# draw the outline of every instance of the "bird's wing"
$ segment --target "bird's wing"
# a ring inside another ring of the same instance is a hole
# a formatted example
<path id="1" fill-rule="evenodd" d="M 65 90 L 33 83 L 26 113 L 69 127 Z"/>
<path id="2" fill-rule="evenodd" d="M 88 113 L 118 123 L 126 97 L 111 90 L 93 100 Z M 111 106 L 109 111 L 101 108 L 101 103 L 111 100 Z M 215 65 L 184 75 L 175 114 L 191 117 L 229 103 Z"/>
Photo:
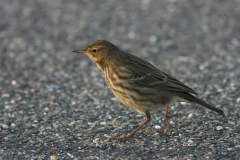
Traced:
<path id="1" fill-rule="evenodd" d="M 156 88 L 157 89 L 173 91 L 182 92 L 186 92 L 190 93 L 197 94 L 194 90 L 187 86 L 182 83 L 176 79 L 170 76 L 165 73 L 163 74 L 165 75 L 153 74 L 149 73 L 139 77 L 136 77 L 135 80 L 136 83 L 142 85 L 146 87 Z"/>
<path id="2" fill-rule="evenodd" d="M 129 65 L 127 65 L 125 66 L 127 70 L 129 70 L 132 74 L 131 82 L 132 81 L 136 83 L 145 87 L 149 87 L 158 89 L 165 90 L 181 92 L 185 92 L 192 93 L 197 95 L 197 94 L 194 90 L 187 86 L 173 77 L 159 70 L 151 64 L 139 58 L 129 54 L 128 61 L 127 59 Z"/>

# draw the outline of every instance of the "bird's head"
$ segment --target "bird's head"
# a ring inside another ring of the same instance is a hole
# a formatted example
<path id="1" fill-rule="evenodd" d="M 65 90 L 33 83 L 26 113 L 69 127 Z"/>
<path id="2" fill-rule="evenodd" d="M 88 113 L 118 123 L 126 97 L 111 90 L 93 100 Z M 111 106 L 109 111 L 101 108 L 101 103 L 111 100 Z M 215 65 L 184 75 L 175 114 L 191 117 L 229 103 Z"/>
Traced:
<path id="1" fill-rule="evenodd" d="M 97 64 L 100 69 L 102 69 L 103 65 L 106 65 L 106 62 L 108 55 L 113 54 L 118 50 L 119 50 L 115 45 L 107 41 L 103 40 L 97 40 L 89 45 L 86 49 L 82 50 L 76 50 L 72 52 L 79 53 L 83 53 L 87 55 Z"/>

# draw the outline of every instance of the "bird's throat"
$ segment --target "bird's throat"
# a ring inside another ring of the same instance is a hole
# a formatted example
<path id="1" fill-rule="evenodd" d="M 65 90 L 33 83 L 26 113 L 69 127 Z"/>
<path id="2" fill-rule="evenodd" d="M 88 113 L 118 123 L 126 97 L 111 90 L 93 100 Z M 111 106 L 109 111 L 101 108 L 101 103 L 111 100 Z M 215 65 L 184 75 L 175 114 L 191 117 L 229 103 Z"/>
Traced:
<path id="1" fill-rule="evenodd" d="M 95 62 L 97 65 L 99 69 L 103 71 L 105 67 L 105 63 L 104 60 L 98 60 L 100 61 L 95 61 Z"/>

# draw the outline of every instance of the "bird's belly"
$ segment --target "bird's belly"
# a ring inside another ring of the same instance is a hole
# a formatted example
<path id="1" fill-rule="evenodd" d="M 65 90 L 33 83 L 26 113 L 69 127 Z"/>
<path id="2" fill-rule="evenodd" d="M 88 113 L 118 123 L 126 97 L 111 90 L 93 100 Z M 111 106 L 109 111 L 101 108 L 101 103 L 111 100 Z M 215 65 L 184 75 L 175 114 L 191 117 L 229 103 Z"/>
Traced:
<path id="1" fill-rule="evenodd" d="M 132 93 L 129 89 L 125 89 L 127 88 L 123 86 L 125 85 L 117 84 L 119 85 L 114 85 L 110 83 L 109 84 L 107 81 L 108 87 L 112 92 L 118 100 L 126 106 L 136 110 L 138 110 L 137 107 L 136 103 L 132 95 Z M 125 88 L 122 88 L 123 87 Z"/>
<path id="2" fill-rule="evenodd" d="M 148 111 L 154 111 L 178 101 L 182 101 L 177 96 L 173 95 L 163 94 L 164 91 L 154 89 L 145 87 L 143 86 L 139 86 L 130 82 L 126 80 L 120 80 L 117 76 L 116 74 L 111 74 L 109 73 L 105 74 L 105 79 L 108 86 L 118 100 L 125 105 L 142 113 L 144 113 Z M 109 76 L 111 75 L 111 78 L 107 78 L 107 74 Z"/>
<path id="3" fill-rule="evenodd" d="M 119 86 L 114 85 L 108 84 L 109 89 L 110 89 L 118 100 L 125 105 L 131 108 L 136 110 L 141 113 L 144 113 L 148 111 L 154 111 L 160 109 L 160 108 L 170 104 L 173 103 L 172 101 L 168 100 L 166 100 L 166 97 L 160 97 L 156 98 L 155 96 L 158 96 L 158 94 L 154 95 L 154 93 L 148 94 L 143 92 L 144 89 L 141 89 L 137 90 L 126 85 L 126 83 L 122 88 L 118 87 L 122 85 L 117 85 Z"/>

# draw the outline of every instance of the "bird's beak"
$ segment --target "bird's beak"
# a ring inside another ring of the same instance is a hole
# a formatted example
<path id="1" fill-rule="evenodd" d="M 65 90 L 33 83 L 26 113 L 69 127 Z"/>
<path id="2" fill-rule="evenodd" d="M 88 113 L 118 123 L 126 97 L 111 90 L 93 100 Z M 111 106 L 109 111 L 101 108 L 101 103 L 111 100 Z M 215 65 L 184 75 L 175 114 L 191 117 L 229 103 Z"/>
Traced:
<path id="1" fill-rule="evenodd" d="M 78 50 L 75 50 L 71 52 L 80 53 L 85 53 L 83 54 L 89 53 L 85 50 L 80 50 L 82 49 Z"/>

